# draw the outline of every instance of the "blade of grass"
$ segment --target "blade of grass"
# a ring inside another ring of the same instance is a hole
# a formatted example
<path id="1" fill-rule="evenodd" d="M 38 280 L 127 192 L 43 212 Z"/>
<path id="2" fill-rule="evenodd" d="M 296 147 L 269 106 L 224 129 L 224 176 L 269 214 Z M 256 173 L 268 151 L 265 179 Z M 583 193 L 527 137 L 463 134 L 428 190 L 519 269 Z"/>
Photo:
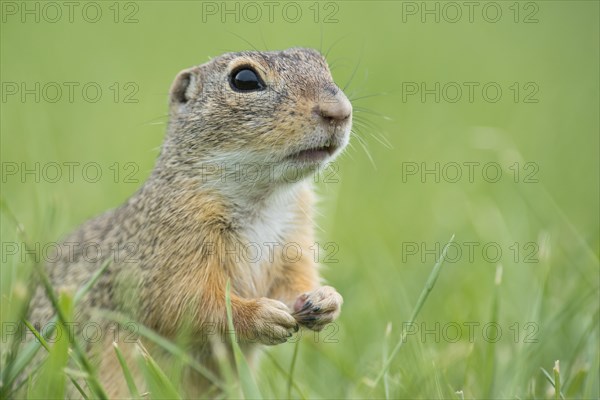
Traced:
<path id="1" fill-rule="evenodd" d="M 440 256 L 433 268 L 422 291 L 409 320 L 409 325 L 414 323 L 429 294 L 432 290 L 438 277 L 448 249 L 450 245 L 454 240 L 455 235 L 452 235 L 449 241 L 444 247 Z M 399 342 L 392 351 L 389 357 L 385 362 L 381 370 L 374 381 L 373 386 L 377 385 L 387 371 L 390 367 L 393 360 L 406 340 L 407 335 L 407 331 L 403 329 Z"/>
<path id="2" fill-rule="evenodd" d="M 9 392 L 15 392 L 27 381 L 23 380 L 15 387 L 12 387 L 15 381 L 34 358 L 41 345 L 41 341 L 32 341 L 21 351 L 17 352 L 22 331 L 22 327 L 19 323 L 17 333 L 14 337 L 13 342 L 10 347 L 9 357 L 6 361 L 6 366 L 2 372 L 2 380 L 3 384 L 0 389 L 0 397 L 4 398 L 8 396 Z M 18 220 L 8 205 L 3 196 L 0 196 L 0 209 L 13 223 L 17 227 L 17 232 L 28 252 L 33 253 L 23 226 Z M 78 290 L 73 300 L 75 305 L 89 290 L 108 266 L 110 260 L 107 260 L 95 273 L 85 286 Z M 44 335 L 48 338 L 53 334 L 58 318 L 55 316 L 49 329 L 45 330 Z M 22 321 L 28 313 L 30 299 L 23 302 Z M 40 263 L 35 263 L 33 270 L 39 272 L 44 270 Z M 33 286 L 29 290 L 30 293 L 34 293 Z M 32 278 L 31 282 L 35 282 Z"/>
<path id="3" fill-rule="evenodd" d="M 392 330 L 392 323 L 388 322 L 386 329 L 384 338 L 383 343 L 382 353 L 383 363 L 388 357 L 389 351 L 388 346 L 389 348 L 389 342 Z M 390 399 L 389 380 L 389 375 L 387 370 L 383 375 L 384 391 L 386 400 Z"/>
<path id="4" fill-rule="evenodd" d="M 223 393 L 226 398 L 241 398 L 242 394 L 236 380 L 234 368 L 229 352 L 226 346 L 228 344 L 217 340 L 213 340 L 212 345 L 213 353 L 223 380 L 226 389 Z"/>
<path id="5" fill-rule="evenodd" d="M 555 400 L 560 400 L 561 398 L 561 382 L 560 375 L 559 360 L 555 360 L 555 365 L 553 369 L 554 378 L 555 398 Z"/>
<path id="6" fill-rule="evenodd" d="M 484 382 L 484 387 L 487 388 L 487 398 L 494 398 L 494 390 L 496 370 L 496 343 L 487 340 L 484 366 L 485 364 L 484 373 L 482 377 Z M 499 314 L 500 294 L 500 287 L 502 280 L 502 275 L 503 269 L 501 264 L 497 264 L 494 286 L 493 296 L 489 322 L 497 323 Z"/>
<path id="7" fill-rule="evenodd" d="M 168 352 L 177 357 L 210 381 L 214 385 L 225 391 L 224 386 L 220 379 L 215 376 L 216 375 L 198 362 L 185 351 L 170 341 L 154 331 L 146 327 L 142 324 L 136 322 L 137 334 L 148 339 L 161 347 Z M 116 312 L 103 310 L 100 314 L 104 317 L 115 322 L 125 325 L 132 322 L 131 320 L 124 315 Z"/>
<path id="8" fill-rule="evenodd" d="M 24 323 L 40 343 L 40 345 L 50 352 L 50 348 L 43 335 L 35 329 L 31 323 L 27 320 L 23 320 Z M 69 375 L 71 381 L 84 399 L 89 398 L 85 392 L 73 377 Z M 30 375 L 33 375 L 40 368 L 42 364 L 40 363 L 32 370 Z M 71 353 L 69 353 L 69 357 L 73 358 Z M 20 386 L 14 389 L 16 392 Z M 57 325 L 55 324 L 51 326 L 53 328 Z"/>
<path id="9" fill-rule="evenodd" d="M 119 348 L 117 343 L 113 341 L 113 346 L 120 365 L 123 371 L 124 377 L 130 393 L 133 398 L 139 398 L 140 396 L 132 374 L 122 353 Z"/>
<path id="10" fill-rule="evenodd" d="M 46 349 L 48 351 L 50 351 L 50 348 L 43 335 L 38 332 L 28 320 L 23 320 L 23 322 L 26 326 L 33 334 L 40 343 L 40 345 Z M 52 324 L 52 328 L 56 327 L 55 323 L 53 326 Z"/>
<path id="11" fill-rule="evenodd" d="M 275 367 L 285 378 L 289 380 L 289 376 L 288 373 L 277 361 L 269 352 L 265 352 L 264 354 L 269 358 Z M 302 400 L 307 399 L 307 397 L 303 392 L 296 382 L 292 379 L 292 385 L 299 395 Z"/>
<path id="12" fill-rule="evenodd" d="M 298 352 L 300 340 L 297 340 L 294 347 L 294 351 L 292 356 L 292 360 L 290 366 L 290 371 L 288 376 L 287 391 L 287 398 L 291 400 L 292 387 L 294 383 L 293 375 L 297 359 Z"/>
<path id="13" fill-rule="evenodd" d="M 68 335 L 57 335 L 56 339 L 53 344 L 49 349 L 49 355 L 42 367 L 32 389 L 32 398 L 38 399 L 55 398 L 65 398 L 66 376 L 63 371 L 67 365 L 69 357 L 68 351 L 70 341 Z M 72 318 L 73 310 L 72 297 L 65 293 L 60 298 L 60 306 L 66 318 Z M 61 321 L 58 328 L 59 332 L 66 332 L 66 326 Z"/>
<path id="14" fill-rule="evenodd" d="M 111 263 L 111 259 L 109 258 L 104 261 L 104 262 L 86 283 L 86 284 L 76 291 L 74 298 L 74 303 L 77 304 L 82 299 L 84 295 L 88 293 L 90 289 L 94 286 L 100 277 L 105 271 Z"/>
<path id="15" fill-rule="evenodd" d="M 19 363 L 20 354 L 19 349 L 21 346 L 21 340 L 24 336 L 24 326 L 18 321 L 28 314 L 30 300 L 22 298 L 18 305 L 19 309 L 16 315 L 20 316 L 16 323 L 17 328 L 13 336 L 11 337 L 10 342 L 7 346 L 8 350 L 3 368 L 2 367 L 1 378 L 3 384 L 0 388 L 0 398 L 7 398 L 9 391 L 13 390 L 12 386 L 16 377 L 20 374 L 22 370 L 28 363 Z M 12 301 L 18 301 L 13 296 Z M 18 365 L 21 369 L 17 369 Z"/>
<path id="16" fill-rule="evenodd" d="M 258 399 L 263 397 L 252 375 L 248 364 L 238 344 L 232 317 L 232 312 L 230 288 L 230 280 L 228 279 L 226 287 L 225 299 L 226 303 L 228 328 L 231 344 L 233 349 L 234 357 L 242 391 L 246 399 Z"/>
<path id="17" fill-rule="evenodd" d="M 600 371 L 600 357 L 596 354 L 593 361 L 587 374 L 583 395 L 584 398 L 599 398 L 599 392 L 600 394 L 599 385 L 598 374 Z"/>
<path id="18" fill-rule="evenodd" d="M 102 399 L 106 399 L 108 398 L 102 387 L 98 381 L 92 366 L 85 353 L 73 336 L 69 337 L 71 345 L 77 358 L 85 372 L 88 373 L 88 384 L 95 396 Z M 67 326 L 67 319 L 59 303 L 58 298 L 41 264 L 35 264 L 34 268 L 51 303 L 57 314 L 58 320 L 60 324 Z"/>
<path id="19" fill-rule="evenodd" d="M 84 390 L 79 384 L 73 375 L 69 373 L 67 368 L 65 368 L 64 371 L 69 377 L 70 380 L 77 390 L 81 395 L 84 400 L 88 400 L 90 398 L 89 397 Z M 85 379 L 88 376 L 84 376 Z"/>
<path id="20" fill-rule="evenodd" d="M 19 349 L 20 345 L 20 340 L 23 336 L 23 324 L 17 323 L 17 330 L 12 338 L 8 347 L 9 349 L 6 359 L 6 363 L 1 372 L 1 379 L 3 384 L 0 387 L 0 398 L 4 398 L 9 397 L 10 392 L 17 390 L 13 388 L 14 381 L 21 372 L 15 373 L 15 364 L 18 360 Z M 15 225 L 17 236 L 26 244 L 28 241 L 23 226 L 18 220 L 16 216 L 11 210 L 3 196 L 0 196 L 0 211 Z M 16 294 L 20 294 L 22 298 L 18 305 L 19 310 L 16 314 L 20 320 L 28 314 L 30 302 L 30 296 L 23 295 L 23 291 L 16 291 Z M 34 284 L 32 279 L 30 279 L 25 293 L 33 293 Z"/>
<path id="21" fill-rule="evenodd" d="M 151 393 L 150 397 L 154 399 L 162 398 L 165 399 L 182 399 L 177 390 L 164 372 L 139 341 L 137 344 L 139 364 L 143 374 L 146 378 L 146 381 L 150 387 Z"/>
<path id="22" fill-rule="evenodd" d="M 7 373 L 6 379 L 4 380 L 5 384 L 3 388 L 10 388 L 15 380 L 31 362 L 37 353 L 44 341 L 42 341 L 43 335 L 47 338 L 51 336 L 54 332 L 58 318 L 55 316 L 51 321 L 48 329 L 44 330 L 44 335 L 39 334 L 28 321 L 23 320 L 25 324 L 38 339 L 37 341 L 32 341 L 25 346 L 18 354 L 11 364 L 11 368 Z M 97 270 L 87 283 L 77 291 L 73 299 L 75 306 L 91 288 L 110 264 L 110 259 L 103 263 L 101 267 Z M 22 380 L 12 391 L 18 390 L 26 381 Z M 5 394 L 1 390 L 0 394 Z M 47 345 L 43 347 L 48 349 Z"/>
<path id="23" fill-rule="evenodd" d="M 554 378 L 542 367 L 540 367 L 540 369 L 545 377 L 552 386 L 556 389 Z M 560 398 L 563 400 L 565 400 L 565 398 L 564 394 L 559 392 L 560 394 Z"/>
<path id="24" fill-rule="evenodd" d="M 443 399 L 448 397 L 444 395 L 440 380 L 440 374 L 435 362 L 436 361 L 432 361 L 432 368 L 436 391 L 436 398 Z"/>

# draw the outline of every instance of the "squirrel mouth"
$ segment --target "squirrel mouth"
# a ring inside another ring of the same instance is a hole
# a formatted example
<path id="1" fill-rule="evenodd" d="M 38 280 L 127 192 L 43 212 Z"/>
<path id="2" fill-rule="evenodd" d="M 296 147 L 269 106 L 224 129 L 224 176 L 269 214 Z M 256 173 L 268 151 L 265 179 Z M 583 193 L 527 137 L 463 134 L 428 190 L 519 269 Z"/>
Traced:
<path id="1" fill-rule="evenodd" d="M 338 147 L 331 143 L 326 145 L 312 148 L 305 149 L 287 156 L 286 159 L 296 161 L 312 163 L 318 163 L 323 161 L 330 157 Z"/>

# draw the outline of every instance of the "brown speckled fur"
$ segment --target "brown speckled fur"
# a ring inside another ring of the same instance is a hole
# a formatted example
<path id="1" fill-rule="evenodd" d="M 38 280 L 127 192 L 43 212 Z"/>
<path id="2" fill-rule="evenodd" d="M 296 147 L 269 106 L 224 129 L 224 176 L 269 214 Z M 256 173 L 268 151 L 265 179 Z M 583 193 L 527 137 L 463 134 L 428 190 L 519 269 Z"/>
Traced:
<path id="1" fill-rule="evenodd" d="M 233 320 L 244 349 L 250 352 L 255 343 L 282 343 L 300 326 L 318 330 L 338 316 L 343 299 L 333 288 L 321 285 L 311 247 L 314 243 L 312 213 L 313 195 L 309 178 L 287 183 L 282 179 L 281 166 L 285 157 L 304 149 L 322 145 L 314 132 L 330 137 L 337 147 L 332 157 L 341 152 L 348 139 L 351 120 L 351 107 L 343 94 L 334 84 L 325 60 L 317 51 L 306 49 L 290 49 L 279 52 L 246 52 L 225 54 L 202 65 L 182 71 L 172 84 L 168 132 L 155 167 L 149 179 L 125 204 L 86 222 L 67 238 L 65 242 L 98 243 L 103 254 L 116 258 L 114 249 L 119 248 L 118 260 L 113 262 L 77 308 L 79 321 L 102 320 L 101 310 L 117 311 L 169 338 L 175 338 L 185 324 L 190 333 L 189 351 L 202 363 L 215 370 L 210 341 L 206 338 L 207 326 L 214 326 L 218 337 L 226 331 L 225 290 L 227 280 L 231 279 Z M 273 260 L 260 260 L 257 265 L 250 265 L 227 249 L 262 238 L 265 231 L 281 244 L 296 243 L 302 250 L 301 259 L 289 263 L 275 250 Z M 75 290 L 88 281 L 103 261 L 88 262 L 78 252 L 48 266 L 48 274 L 56 289 L 69 288 Z M 94 353 L 99 356 L 100 377 L 112 398 L 128 395 L 112 346 L 113 337 L 107 334 Z M 265 91 L 235 92 L 230 85 L 229 75 L 236 67 L 250 65 L 256 70 L 267 85 Z M 229 166 L 250 161 L 262 171 L 268 171 L 268 178 L 250 182 L 232 179 L 222 180 L 231 173 L 213 166 Z M 48 322 L 54 313 L 42 290 L 38 288 L 32 303 L 31 321 L 40 324 Z M 198 376 L 190 373 L 181 385 L 191 394 L 199 394 L 206 386 Z M 323 118 L 319 111 L 342 106 L 350 112 L 345 119 L 333 122 Z M 310 165 L 299 168 L 301 175 L 307 177 L 321 166 Z M 127 358 L 132 359 L 133 344 L 119 342 Z"/>

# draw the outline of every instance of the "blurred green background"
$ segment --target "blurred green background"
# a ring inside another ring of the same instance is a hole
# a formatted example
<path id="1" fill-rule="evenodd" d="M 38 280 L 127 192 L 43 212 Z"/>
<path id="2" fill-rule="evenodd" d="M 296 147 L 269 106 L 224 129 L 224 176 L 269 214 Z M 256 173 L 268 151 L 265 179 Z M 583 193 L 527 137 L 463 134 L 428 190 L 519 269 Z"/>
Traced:
<path id="1" fill-rule="evenodd" d="M 168 87 L 178 71 L 228 51 L 314 47 L 326 54 L 336 81 L 354 102 L 356 136 L 334 169 L 320 176 L 317 188 L 321 198 L 318 235 L 320 244 L 335 243 L 339 251 L 324 261 L 324 277 L 346 298 L 340 321 L 315 340 L 307 333 L 300 344 L 295 376 L 306 397 L 350 397 L 460 398 L 459 389 L 466 398 L 550 397 L 552 390 L 539 368 L 550 369 L 560 359 L 566 397 L 599 397 L 599 371 L 599 3 L 595 1 L 475 2 L 471 16 L 464 3 L 369 1 L 276 3 L 270 17 L 265 3 L 169 1 L 76 3 L 71 23 L 66 6 L 60 6 L 61 16 L 41 2 L 2 2 L 1 49 L 1 120 L 2 196 L 33 240 L 43 244 L 58 239 L 86 219 L 121 203 L 139 187 L 152 168 L 165 131 Z M 418 319 L 416 327 L 394 361 L 387 377 L 388 390 L 368 385 L 381 368 L 385 347 L 394 347 L 438 255 L 452 234 L 456 234 L 450 257 Z M 273 363 L 288 367 L 295 345 L 287 344 L 272 348 L 262 362 L 258 381 L 270 397 L 285 394 L 286 381 Z M 19 262 L 3 256 L 2 294 L 9 296 Z M 95 182 L 85 181 L 82 166 L 97 162 L 103 175 Z M 16 241 L 15 226 L 2 217 L 2 243 Z M 39 103 L 31 93 L 22 97 L 22 83 L 32 89 L 39 82 Z M 32 173 L 21 178 L 22 168 L 33 169 L 39 163 L 40 183 Z M 78 163 L 71 183 L 65 161 Z M 53 162 L 61 164 L 62 178 L 54 180 Z M 38 8 L 39 13 L 21 15 L 21 7 Z M 94 87 L 102 88 L 102 96 L 93 103 Z M 65 82 L 75 82 L 72 102 Z M 502 331 L 482 329 L 489 322 Z M 222 7 L 240 12 L 222 15 Z M 63 94 L 54 102 L 58 85 Z M 501 269 L 501 282 L 494 282 Z"/>

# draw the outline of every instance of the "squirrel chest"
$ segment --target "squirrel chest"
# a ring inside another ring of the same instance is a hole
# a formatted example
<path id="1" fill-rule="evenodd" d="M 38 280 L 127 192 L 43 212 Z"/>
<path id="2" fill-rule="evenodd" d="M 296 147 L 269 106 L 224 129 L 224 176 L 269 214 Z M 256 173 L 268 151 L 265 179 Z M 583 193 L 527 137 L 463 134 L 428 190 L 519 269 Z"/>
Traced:
<path id="1" fill-rule="evenodd" d="M 285 264 L 299 260 L 303 251 L 296 231 L 298 223 L 298 211 L 293 208 L 297 205 L 285 197 L 266 205 L 252 214 L 243 219 L 243 226 L 240 230 L 240 239 L 237 249 L 230 249 L 226 251 L 234 251 L 240 268 L 245 272 L 246 279 L 242 281 L 237 280 L 238 290 L 257 296 L 265 296 L 269 291 L 276 277 L 280 274 L 285 273 Z"/>

